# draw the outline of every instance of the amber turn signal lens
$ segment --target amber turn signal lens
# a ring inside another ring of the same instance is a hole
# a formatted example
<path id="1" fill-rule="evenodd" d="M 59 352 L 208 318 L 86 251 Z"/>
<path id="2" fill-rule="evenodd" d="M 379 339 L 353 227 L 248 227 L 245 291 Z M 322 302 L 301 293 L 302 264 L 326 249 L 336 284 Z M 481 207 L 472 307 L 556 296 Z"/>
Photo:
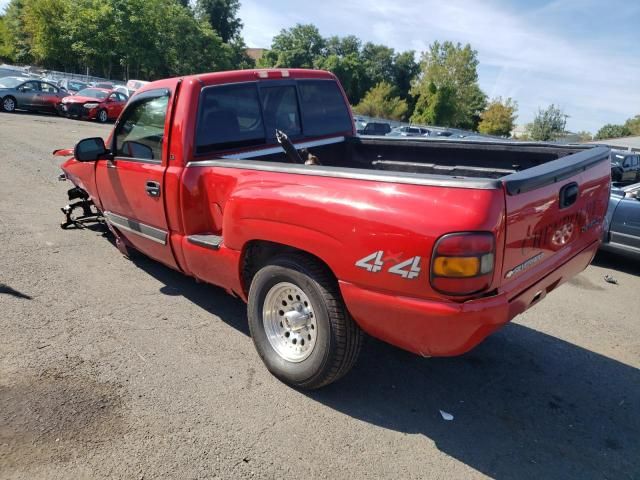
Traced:
<path id="1" fill-rule="evenodd" d="M 432 269 L 434 275 L 445 277 L 472 277 L 478 275 L 480 272 L 480 259 L 476 257 L 435 257 Z"/>

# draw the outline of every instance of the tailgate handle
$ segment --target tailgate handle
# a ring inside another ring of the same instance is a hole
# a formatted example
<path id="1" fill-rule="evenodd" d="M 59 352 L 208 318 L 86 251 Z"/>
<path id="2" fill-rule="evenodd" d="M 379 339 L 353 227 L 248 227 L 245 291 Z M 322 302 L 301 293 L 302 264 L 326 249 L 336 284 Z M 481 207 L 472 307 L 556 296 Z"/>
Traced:
<path id="1" fill-rule="evenodd" d="M 562 209 L 569 207 L 577 201 L 578 197 L 579 190 L 578 185 L 575 181 L 562 187 L 560 191 L 560 203 L 559 208 Z"/>

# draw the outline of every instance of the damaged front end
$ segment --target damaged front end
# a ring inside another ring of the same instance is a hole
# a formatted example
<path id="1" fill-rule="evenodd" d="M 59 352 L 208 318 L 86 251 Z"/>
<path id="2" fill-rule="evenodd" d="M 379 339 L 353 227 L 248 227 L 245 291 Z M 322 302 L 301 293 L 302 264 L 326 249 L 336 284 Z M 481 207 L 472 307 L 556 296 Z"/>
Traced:
<path id="1" fill-rule="evenodd" d="M 69 203 L 60 209 L 65 216 L 65 220 L 60 224 L 61 228 L 66 229 L 71 227 L 78 228 L 84 228 L 88 224 L 104 222 L 103 216 L 93 203 L 88 192 L 76 184 L 77 182 L 70 179 L 74 185 L 67 193 Z M 65 181 L 69 179 L 67 169 L 79 164 L 72 158 L 62 165 L 63 173 L 58 176 L 58 180 Z M 53 152 L 53 156 L 60 156 L 67 157 L 74 154 L 74 149 L 58 149 Z M 91 167 L 86 173 L 92 176 L 94 171 Z"/>
<path id="2" fill-rule="evenodd" d="M 102 215 L 97 209 L 90 198 L 87 192 L 79 187 L 75 186 L 67 191 L 69 201 L 72 202 L 61 208 L 61 210 L 65 216 L 65 221 L 60 225 L 64 230 L 70 227 L 79 228 L 84 228 L 86 224 L 97 223 L 104 223 L 104 219 Z M 66 180 L 66 177 L 62 178 L 64 175 L 63 173 L 59 179 Z"/>

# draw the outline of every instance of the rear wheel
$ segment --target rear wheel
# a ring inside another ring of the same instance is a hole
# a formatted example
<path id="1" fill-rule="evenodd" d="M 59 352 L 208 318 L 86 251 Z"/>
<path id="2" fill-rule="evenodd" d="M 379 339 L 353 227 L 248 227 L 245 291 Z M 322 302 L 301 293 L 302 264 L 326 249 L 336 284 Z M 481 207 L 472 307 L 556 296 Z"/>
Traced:
<path id="1" fill-rule="evenodd" d="M 349 371 L 357 359 L 363 338 L 362 332 L 347 311 L 335 281 L 326 267 L 307 255 L 294 254 L 276 258 L 258 272 L 251 283 L 248 306 L 250 331 L 257 350 L 270 372 L 283 381 L 296 387 L 307 389 L 319 388 L 337 380 Z"/>
<path id="2" fill-rule="evenodd" d="M 101 123 L 106 123 L 108 120 L 108 114 L 106 110 L 102 109 L 98 112 L 97 117 L 98 121 Z"/>
<path id="3" fill-rule="evenodd" d="M 15 112 L 16 106 L 16 101 L 14 97 L 8 96 L 3 98 L 2 103 L 2 107 L 3 111 L 11 113 L 11 112 Z"/>

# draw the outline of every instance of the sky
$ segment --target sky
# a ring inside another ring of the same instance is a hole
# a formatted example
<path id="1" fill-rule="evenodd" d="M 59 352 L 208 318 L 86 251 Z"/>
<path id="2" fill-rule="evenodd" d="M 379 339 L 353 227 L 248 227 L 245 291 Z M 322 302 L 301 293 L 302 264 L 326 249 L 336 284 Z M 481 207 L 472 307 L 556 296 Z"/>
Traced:
<path id="1" fill-rule="evenodd" d="M 568 115 L 567 130 L 594 132 L 607 123 L 623 123 L 627 118 L 640 114 L 640 0 L 565 0 L 553 1 L 531 0 L 415 0 L 402 2 L 397 0 L 330 0 L 314 1 L 272 0 L 267 3 L 259 0 L 241 0 L 240 17 L 244 24 L 243 35 L 248 46 L 269 48 L 273 35 L 298 23 L 314 23 L 324 36 L 353 34 L 366 41 L 388 45 L 397 51 L 414 50 L 419 56 L 434 40 L 468 43 L 478 52 L 480 86 L 489 97 L 511 97 L 519 103 L 517 124 L 530 123 L 539 108 L 553 103 L 560 106 Z"/>
<path id="2" fill-rule="evenodd" d="M 539 108 L 553 103 L 560 106 L 569 116 L 567 128 L 572 131 L 586 130 L 594 133 L 606 123 L 623 123 L 627 118 L 640 114 L 640 0 L 481 0 L 308 0 L 304 1 L 284 0 L 241 0 L 239 15 L 244 24 L 243 35 L 248 46 L 268 48 L 274 35 L 298 23 L 314 23 L 323 36 L 354 34 L 363 40 L 387 45 L 399 51 L 414 50 L 417 56 L 435 40 L 468 43 L 478 52 L 480 86 L 489 97 L 513 97 L 519 104 L 517 124 L 529 123 Z M 0 0 L 0 11 L 9 1 Z"/>

